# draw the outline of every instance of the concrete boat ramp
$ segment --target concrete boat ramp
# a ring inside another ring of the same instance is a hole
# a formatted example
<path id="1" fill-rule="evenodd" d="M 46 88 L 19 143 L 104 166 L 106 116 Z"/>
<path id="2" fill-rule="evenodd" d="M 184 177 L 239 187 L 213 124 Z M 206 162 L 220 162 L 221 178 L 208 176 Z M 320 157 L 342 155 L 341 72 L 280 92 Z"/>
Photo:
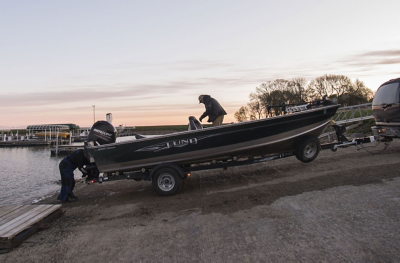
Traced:
<path id="1" fill-rule="evenodd" d="M 13 206 L 0 206 L 0 254 L 9 252 L 10 251 L 26 239 L 54 220 L 62 216 L 61 205 L 15 205 Z"/>

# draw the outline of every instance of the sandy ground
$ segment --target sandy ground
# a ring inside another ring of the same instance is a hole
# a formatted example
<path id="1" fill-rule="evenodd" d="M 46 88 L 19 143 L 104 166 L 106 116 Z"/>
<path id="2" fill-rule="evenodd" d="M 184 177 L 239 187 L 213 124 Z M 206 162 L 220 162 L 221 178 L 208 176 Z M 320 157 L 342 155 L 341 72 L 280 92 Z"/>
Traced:
<path id="1" fill-rule="evenodd" d="M 9 253 L 0 255 L 0 262 L 64 262 L 109 262 L 120 261 L 143 262 L 273 262 L 296 261 L 355 261 L 360 262 L 371 261 L 400 262 L 400 141 L 394 141 L 382 154 L 371 154 L 354 146 L 334 152 L 327 150 L 321 152 L 317 159 L 308 164 L 301 163 L 294 157 L 235 168 L 195 172 L 186 180 L 180 192 L 176 196 L 162 197 L 157 195 L 149 182 L 121 181 L 87 185 L 81 184 L 75 192 L 79 198 L 78 202 L 63 204 L 65 214 L 48 228 L 40 231 Z M 43 203 L 57 203 L 54 196 Z M 381 150 L 380 146 L 369 151 L 376 153 Z"/>

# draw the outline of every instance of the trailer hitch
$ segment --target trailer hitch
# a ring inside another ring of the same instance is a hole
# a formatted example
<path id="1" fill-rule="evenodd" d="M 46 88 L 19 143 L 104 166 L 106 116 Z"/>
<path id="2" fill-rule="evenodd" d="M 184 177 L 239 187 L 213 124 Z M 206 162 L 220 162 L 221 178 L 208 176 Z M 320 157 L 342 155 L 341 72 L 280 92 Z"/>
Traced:
<path id="1" fill-rule="evenodd" d="M 338 139 L 338 143 L 327 144 L 321 145 L 321 149 L 326 150 L 324 149 L 329 149 L 334 152 L 336 152 L 338 148 L 341 148 L 350 146 L 355 145 L 355 146 L 373 142 L 377 139 L 373 136 L 366 137 L 362 138 L 357 138 L 350 141 L 347 138 L 343 133 L 347 130 L 344 126 L 336 124 L 331 125 L 335 130 Z"/>

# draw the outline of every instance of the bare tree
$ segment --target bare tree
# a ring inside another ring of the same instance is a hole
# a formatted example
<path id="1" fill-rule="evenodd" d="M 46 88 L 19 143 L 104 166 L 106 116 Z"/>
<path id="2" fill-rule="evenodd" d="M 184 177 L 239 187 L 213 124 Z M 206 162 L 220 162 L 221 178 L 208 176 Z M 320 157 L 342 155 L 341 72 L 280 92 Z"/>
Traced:
<path id="1" fill-rule="evenodd" d="M 346 103 L 359 103 L 360 99 L 367 101 L 371 100 L 373 96 L 373 92 L 365 86 L 363 82 L 357 79 L 353 84 L 347 76 L 341 75 L 326 75 L 315 78 L 307 86 L 307 80 L 304 78 L 295 78 L 290 80 L 278 79 L 264 83 L 257 87 L 255 92 L 249 95 L 250 101 L 245 107 L 241 107 L 235 114 L 235 119 L 242 121 L 252 119 L 258 119 L 275 115 L 283 114 L 281 106 L 283 102 L 287 104 L 307 102 L 313 100 L 319 100 L 326 95 L 329 97 L 337 97 L 341 101 L 346 101 Z M 269 107 L 271 106 L 279 106 L 277 107 Z"/>
<path id="2" fill-rule="evenodd" d="M 328 95 L 328 97 L 331 97 L 335 92 L 329 84 L 328 86 L 327 75 L 325 75 L 320 77 L 319 77 L 311 81 L 308 87 L 310 90 L 310 95 L 312 100 L 320 98 L 324 96 L 324 95 Z"/>
<path id="3" fill-rule="evenodd" d="M 328 77 L 327 79 L 330 86 L 331 84 L 331 87 L 336 93 L 338 97 L 340 97 L 346 94 L 349 94 L 353 92 L 353 86 L 351 81 L 347 76 L 339 75 L 328 75 Z"/>
<path id="4" fill-rule="evenodd" d="M 353 95 L 358 97 L 361 98 L 367 102 L 372 100 L 374 94 L 373 91 L 365 86 L 364 82 L 357 79 L 356 80 L 353 84 Z"/>
<path id="5" fill-rule="evenodd" d="M 304 84 L 301 79 L 293 80 L 278 79 L 274 81 L 269 81 L 260 85 L 261 86 L 256 88 L 256 93 L 252 96 L 257 96 L 259 101 L 263 108 L 266 116 L 278 115 L 282 114 L 282 109 L 278 107 L 269 108 L 269 106 L 275 106 L 280 105 L 283 103 L 288 103 L 299 102 L 299 93 L 301 93 L 304 86 L 305 81 L 304 79 Z M 269 109 L 269 111 L 265 112 L 266 109 Z"/>
<path id="6" fill-rule="evenodd" d="M 307 101 L 308 99 L 307 86 L 307 82 L 305 78 L 295 78 L 291 80 L 290 80 L 288 84 L 288 86 L 290 89 L 293 95 L 292 101 L 300 102 Z"/>
<path id="7" fill-rule="evenodd" d="M 319 99 L 326 95 L 329 97 L 338 97 L 339 99 L 346 94 L 349 94 L 353 92 L 353 86 L 350 79 L 346 76 L 340 75 L 325 75 L 315 79 L 311 81 L 308 87 L 310 90 L 311 99 Z"/>
<path id="8" fill-rule="evenodd" d="M 260 119 L 264 117 L 265 109 L 265 103 L 263 103 L 263 96 L 260 96 L 260 94 L 254 93 L 250 93 L 249 98 L 250 98 L 250 102 L 247 105 L 247 107 L 250 113 L 250 119 Z"/>
<path id="9" fill-rule="evenodd" d="M 240 122 L 245 121 L 249 119 L 248 115 L 248 111 L 247 107 L 243 106 L 236 112 L 235 112 L 234 116 L 237 121 Z"/>

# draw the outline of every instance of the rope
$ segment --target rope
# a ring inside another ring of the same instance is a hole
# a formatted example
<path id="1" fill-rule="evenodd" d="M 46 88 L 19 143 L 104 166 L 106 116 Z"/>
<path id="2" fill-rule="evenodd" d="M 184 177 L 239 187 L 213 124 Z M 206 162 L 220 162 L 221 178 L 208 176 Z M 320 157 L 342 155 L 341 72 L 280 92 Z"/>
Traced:
<path id="1" fill-rule="evenodd" d="M 384 142 L 384 147 L 381 151 L 377 152 L 373 152 L 368 150 L 368 148 L 373 148 L 377 147 L 380 143 L 382 143 L 381 141 L 377 141 L 378 143 L 374 146 L 370 146 L 366 147 L 365 148 L 363 144 L 360 145 L 362 147 L 358 147 L 360 146 L 358 145 L 355 146 L 357 146 L 357 150 L 358 150 L 362 149 L 371 154 L 375 155 L 383 153 L 388 147 L 389 146 L 391 141 Z"/>

